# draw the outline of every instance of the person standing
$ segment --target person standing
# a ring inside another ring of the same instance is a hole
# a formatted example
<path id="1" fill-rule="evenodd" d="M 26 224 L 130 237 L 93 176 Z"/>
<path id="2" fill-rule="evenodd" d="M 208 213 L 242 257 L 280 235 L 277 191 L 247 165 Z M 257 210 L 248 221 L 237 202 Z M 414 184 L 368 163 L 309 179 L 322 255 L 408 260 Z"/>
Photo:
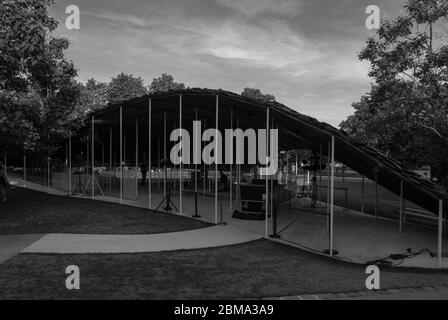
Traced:
<path id="1" fill-rule="evenodd" d="M 148 166 L 146 162 L 143 162 L 140 169 L 141 169 L 142 178 L 141 183 L 142 186 L 146 185 L 146 181 L 148 169 Z"/>

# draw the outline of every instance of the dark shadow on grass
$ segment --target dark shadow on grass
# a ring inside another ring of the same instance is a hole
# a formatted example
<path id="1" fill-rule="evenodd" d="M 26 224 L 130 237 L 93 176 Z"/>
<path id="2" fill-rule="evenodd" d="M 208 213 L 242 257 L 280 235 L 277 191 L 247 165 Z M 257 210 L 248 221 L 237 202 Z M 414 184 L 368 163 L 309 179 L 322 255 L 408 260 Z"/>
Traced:
<path id="1" fill-rule="evenodd" d="M 211 224 L 185 217 L 161 213 L 139 208 L 98 201 L 51 195 L 22 188 L 13 188 L 8 194 L 8 201 L 0 204 L 0 234 L 34 234 L 57 233 L 92 234 L 150 234 L 183 231 L 202 228 L 211 226 Z"/>

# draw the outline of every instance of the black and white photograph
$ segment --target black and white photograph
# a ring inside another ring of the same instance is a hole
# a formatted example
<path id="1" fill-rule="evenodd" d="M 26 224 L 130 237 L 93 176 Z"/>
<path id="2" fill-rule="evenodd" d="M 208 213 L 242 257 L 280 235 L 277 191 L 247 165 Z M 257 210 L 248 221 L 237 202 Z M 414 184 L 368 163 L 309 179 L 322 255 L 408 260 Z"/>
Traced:
<path id="1" fill-rule="evenodd" d="M 395 300 L 448 300 L 448 0 L 0 0 L 0 300 L 142 300 L 159 309 L 164 319 L 280 318 L 288 306 L 297 310 L 308 301 L 338 301 Z"/>

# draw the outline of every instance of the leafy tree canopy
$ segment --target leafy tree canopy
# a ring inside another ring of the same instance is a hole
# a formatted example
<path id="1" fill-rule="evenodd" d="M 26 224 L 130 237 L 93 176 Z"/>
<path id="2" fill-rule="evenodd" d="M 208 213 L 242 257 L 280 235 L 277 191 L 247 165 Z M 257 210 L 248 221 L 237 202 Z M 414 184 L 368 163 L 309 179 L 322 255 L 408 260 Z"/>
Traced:
<path id="1" fill-rule="evenodd" d="M 444 167 L 443 171 L 447 171 L 448 138 L 448 37 L 446 28 L 448 15 L 448 0 L 407 0 L 405 7 L 405 14 L 390 21 L 383 21 L 375 37 L 369 38 L 365 47 L 359 55 L 360 60 L 369 61 L 371 65 L 369 76 L 374 79 L 370 93 L 354 104 L 355 113 L 341 124 L 341 128 L 350 135 L 362 140 L 411 165 L 432 165 Z"/>
<path id="2" fill-rule="evenodd" d="M 57 140 L 67 136 L 79 93 L 79 88 L 74 79 L 77 73 L 72 62 L 67 60 L 64 56 L 64 52 L 69 46 L 68 40 L 53 37 L 52 32 L 57 28 L 57 22 L 49 14 L 49 8 L 53 1 L 49 0 L 38 0 L 32 1 L 17 0 L 13 1 L 1 1 L 0 6 L 0 116 L 0 144 L 1 152 L 11 154 L 26 151 L 50 150 L 57 144 Z"/>
<path id="3" fill-rule="evenodd" d="M 175 82 L 173 76 L 165 73 L 158 78 L 153 79 L 152 83 L 151 84 L 148 89 L 149 93 L 153 94 L 166 92 L 172 90 L 181 90 L 185 89 L 185 85 L 183 83 L 179 83 Z"/>
<path id="4" fill-rule="evenodd" d="M 109 103 L 114 104 L 133 99 L 133 98 L 140 97 L 148 93 L 143 83 L 143 79 L 140 77 L 137 78 L 130 74 L 121 73 L 112 79 L 108 86 L 107 93 L 107 99 Z"/>
<path id="5" fill-rule="evenodd" d="M 241 95 L 266 102 L 273 102 L 275 101 L 275 97 L 273 95 L 269 94 L 263 94 L 259 89 L 249 88 L 245 88 L 242 93 Z"/>

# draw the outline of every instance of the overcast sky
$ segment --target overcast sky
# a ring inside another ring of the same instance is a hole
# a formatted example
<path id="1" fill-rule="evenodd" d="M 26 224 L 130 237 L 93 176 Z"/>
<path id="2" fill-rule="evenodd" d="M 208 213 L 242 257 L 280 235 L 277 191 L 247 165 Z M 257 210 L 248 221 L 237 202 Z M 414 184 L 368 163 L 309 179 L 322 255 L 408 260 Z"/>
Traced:
<path id="1" fill-rule="evenodd" d="M 152 79 L 166 73 L 174 75 L 176 81 L 183 82 L 188 86 L 227 90 L 238 93 L 245 87 L 254 87 L 274 95 L 278 101 L 298 111 L 336 126 L 352 112 L 351 104 L 370 90 L 370 80 L 367 76 L 368 65 L 358 61 L 357 56 L 367 38 L 374 32 L 365 28 L 365 9 L 370 3 L 380 6 L 382 17 L 390 18 L 399 14 L 404 0 L 146 0 L 58 0 L 52 9 L 52 15 L 61 22 L 57 33 L 70 39 L 72 44 L 66 54 L 75 64 L 79 72 L 79 80 L 83 82 L 90 78 L 106 82 L 121 72 L 130 73 L 144 78 L 146 84 L 150 84 Z M 65 28 L 65 8 L 70 4 L 78 5 L 81 12 L 81 30 L 70 31 Z"/>

